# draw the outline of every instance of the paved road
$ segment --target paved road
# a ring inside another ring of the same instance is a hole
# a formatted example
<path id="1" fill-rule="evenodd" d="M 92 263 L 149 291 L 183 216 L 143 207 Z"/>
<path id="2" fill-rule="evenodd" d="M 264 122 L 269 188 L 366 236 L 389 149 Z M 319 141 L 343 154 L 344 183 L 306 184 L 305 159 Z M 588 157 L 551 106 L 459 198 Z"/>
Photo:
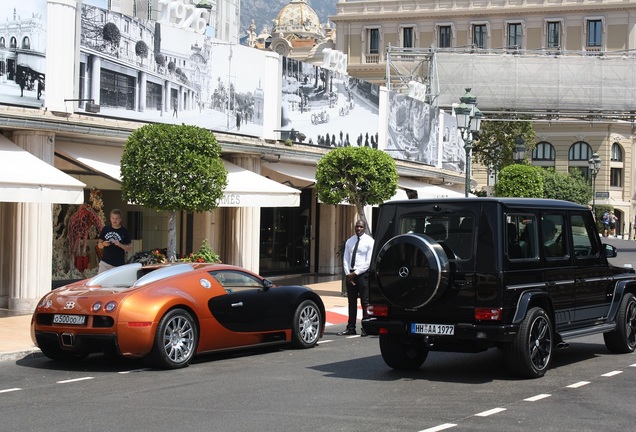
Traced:
<path id="1" fill-rule="evenodd" d="M 633 387 L 636 383 L 636 355 L 610 355 L 599 336 L 583 339 L 557 354 L 553 368 L 540 380 L 516 380 L 504 371 L 502 353 L 495 349 L 479 354 L 432 353 L 422 369 L 408 373 L 398 373 L 387 368 L 380 357 L 376 337 L 339 337 L 334 334 L 343 326 L 333 326 L 318 347 L 308 350 L 255 350 L 238 354 L 206 355 L 187 368 L 174 371 L 147 370 L 140 362 L 111 360 L 99 355 L 75 364 L 58 364 L 40 357 L 0 363 L 0 430 L 103 431 L 117 425 L 118 430 L 131 431 L 205 430 L 214 431 L 389 431 L 412 432 L 441 430 L 464 431 L 634 431 Z"/>
<path id="2" fill-rule="evenodd" d="M 600 335 L 574 340 L 568 349 L 556 352 L 552 369 L 540 380 L 517 380 L 504 370 L 502 354 L 497 348 L 478 354 L 432 353 L 420 370 L 406 373 L 389 370 L 380 358 L 377 337 L 338 337 L 335 333 L 345 327 L 341 324 L 329 327 L 319 346 L 309 350 L 273 349 L 201 356 L 188 368 L 174 371 L 147 370 L 137 361 L 117 361 L 101 356 L 92 356 L 80 363 L 59 364 L 42 357 L 0 363 L 0 430 L 101 431 L 110 429 L 144 431 L 376 431 L 425 432 L 442 431 L 633 431 L 636 423 L 633 392 L 636 382 L 636 354 L 613 355 L 608 352 Z M 636 254 L 636 242 L 607 239 L 620 248 L 615 264 L 632 263 Z"/>

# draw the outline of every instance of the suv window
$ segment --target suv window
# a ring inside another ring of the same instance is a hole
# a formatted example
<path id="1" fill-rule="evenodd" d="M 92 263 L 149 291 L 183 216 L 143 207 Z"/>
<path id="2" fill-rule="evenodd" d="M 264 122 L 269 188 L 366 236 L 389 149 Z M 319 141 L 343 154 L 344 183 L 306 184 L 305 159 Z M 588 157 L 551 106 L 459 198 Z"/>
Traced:
<path id="1" fill-rule="evenodd" d="M 468 213 L 458 213 L 443 215 L 436 214 L 410 214 L 403 216 L 399 224 L 400 230 L 399 234 L 412 233 L 416 233 L 425 234 L 435 240 L 443 246 L 446 251 L 453 251 L 449 256 L 449 260 L 457 259 L 464 260 L 470 258 L 474 230 L 474 218 L 472 214 Z"/>
<path id="2" fill-rule="evenodd" d="M 542 238 L 541 238 L 543 250 L 546 258 L 560 258 L 567 255 L 567 245 L 564 241 L 564 219 L 563 215 L 558 214 L 547 214 L 543 216 L 542 225 Z"/>
<path id="3" fill-rule="evenodd" d="M 594 223 L 592 222 L 586 224 L 586 215 L 575 214 L 570 216 L 570 223 L 572 231 L 574 254 L 577 259 L 584 259 L 592 257 L 596 257 L 599 251 L 598 250 L 597 243 L 593 241 L 594 237 L 596 234 L 592 228 Z"/>
<path id="4" fill-rule="evenodd" d="M 538 254 L 536 230 L 537 223 L 535 215 L 531 214 L 508 214 L 506 217 L 507 224 L 506 237 L 506 246 L 507 254 L 509 259 L 519 259 L 536 258 Z"/>

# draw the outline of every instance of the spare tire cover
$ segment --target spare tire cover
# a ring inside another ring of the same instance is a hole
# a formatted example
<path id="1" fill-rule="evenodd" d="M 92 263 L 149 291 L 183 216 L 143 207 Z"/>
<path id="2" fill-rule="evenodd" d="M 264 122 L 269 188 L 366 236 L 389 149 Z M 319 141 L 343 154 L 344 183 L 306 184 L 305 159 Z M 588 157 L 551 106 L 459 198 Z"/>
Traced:
<path id="1" fill-rule="evenodd" d="M 416 233 L 409 233 L 394 237 L 384 244 L 377 255 L 376 264 L 376 280 L 382 293 L 386 299 L 394 305 L 409 308 L 415 308 L 424 306 L 433 302 L 440 298 L 448 285 L 449 273 L 449 260 L 441 245 L 427 235 Z"/>

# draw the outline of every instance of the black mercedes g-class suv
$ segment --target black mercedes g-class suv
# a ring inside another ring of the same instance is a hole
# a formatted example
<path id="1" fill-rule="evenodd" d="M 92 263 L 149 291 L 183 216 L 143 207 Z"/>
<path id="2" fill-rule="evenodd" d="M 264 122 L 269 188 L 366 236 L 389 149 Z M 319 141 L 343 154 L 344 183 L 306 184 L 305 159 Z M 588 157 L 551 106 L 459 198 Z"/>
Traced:
<path id="1" fill-rule="evenodd" d="M 540 199 L 508 198 L 444 198 L 433 200 L 409 200 L 384 203 L 380 207 L 370 274 L 370 294 L 369 317 L 361 323 L 368 334 L 378 335 L 382 357 L 388 366 L 401 370 L 418 369 L 431 351 L 478 352 L 494 347 L 502 348 L 506 364 L 513 373 L 528 378 L 542 377 L 550 365 L 555 348 L 566 347 L 568 339 L 603 332 L 606 347 L 613 353 L 632 353 L 636 347 L 636 275 L 632 268 L 611 266 L 607 259 L 616 256 L 616 247 L 602 244 L 591 212 L 587 207 L 564 201 Z"/>

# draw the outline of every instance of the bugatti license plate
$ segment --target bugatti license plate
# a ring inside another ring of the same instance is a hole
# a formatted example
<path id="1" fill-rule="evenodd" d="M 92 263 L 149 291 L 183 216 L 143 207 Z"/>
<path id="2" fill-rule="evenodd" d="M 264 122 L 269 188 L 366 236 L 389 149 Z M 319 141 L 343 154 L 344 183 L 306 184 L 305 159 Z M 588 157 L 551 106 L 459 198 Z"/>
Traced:
<path id="1" fill-rule="evenodd" d="M 59 314 L 55 314 L 53 318 L 53 323 L 56 324 L 80 325 L 84 325 L 86 320 L 86 316 L 82 315 L 73 315 Z"/>

